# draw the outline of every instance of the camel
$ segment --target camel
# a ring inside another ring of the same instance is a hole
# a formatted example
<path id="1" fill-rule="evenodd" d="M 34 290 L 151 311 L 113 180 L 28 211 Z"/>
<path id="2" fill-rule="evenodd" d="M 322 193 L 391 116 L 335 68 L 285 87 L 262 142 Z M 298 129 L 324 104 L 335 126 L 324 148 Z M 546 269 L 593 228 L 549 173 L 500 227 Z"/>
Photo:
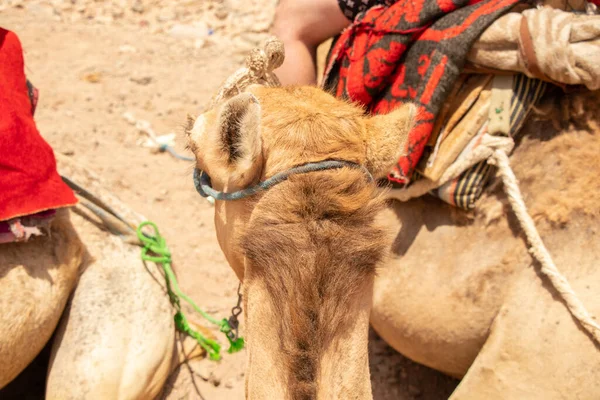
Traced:
<path id="1" fill-rule="evenodd" d="M 203 355 L 195 342 L 176 335 L 173 317 L 174 311 L 166 292 L 164 276 L 158 264 L 141 262 L 139 247 L 125 242 L 102 227 L 99 220 L 83 206 L 79 205 L 72 209 L 59 210 L 48 235 L 35 237 L 24 243 L 13 243 L 0 245 L 0 306 L 3 310 L 0 327 L 0 389 L 16 377 L 38 354 L 54 334 L 46 387 L 46 399 L 150 399 L 158 396 L 171 372 L 185 360 Z M 60 171 L 95 191 L 101 187 L 97 178 L 83 168 L 64 157 L 58 156 Z M 108 198 L 109 204 L 120 206 L 120 212 L 133 220 L 140 218 L 116 200 Z M 105 192 L 103 200 L 111 195 Z"/>
<path id="2" fill-rule="evenodd" d="M 521 230 L 510 210 L 500 184 L 491 184 L 473 214 L 461 211 L 427 196 L 403 203 L 385 200 L 385 190 L 377 190 L 365 170 L 376 179 L 384 177 L 398 155 L 414 118 L 414 106 L 406 104 L 385 115 L 374 116 L 315 87 L 268 87 L 251 84 L 241 93 L 225 98 L 190 123 L 186 134 L 197 161 L 197 171 L 202 171 L 214 190 L 229 193 L 256 187 L 259 182 L 297 166 L 327 160 L 340 160 L 350 163 L 341 168 L 293 175 L 270 189 L 233 201 L 215 200 L 215 223 L 218 242 L 232 269 L 243 283 L 248 361 L 245 396 L 249 399 L 372 399 L 367 352 L 367 331 L 370 324 L 389 345 L 410 359 L 463 380 L 450 399 L 596 399 L 600 390 L 599 346 L 571 315 L 530 254 Z M 554 127 L 549 122 L 531 121 L 524 127 L 525 135 L 510 158 L 532 216 L 557 265 L 591 315 L 600 315 L 600 284 L 598 226 L 600 219 L 600 186 L 598 182 L 600 145 L 599 92 L 563 95 L 574 107 L 575 120 L 589 123 L 588 127 Z"/>

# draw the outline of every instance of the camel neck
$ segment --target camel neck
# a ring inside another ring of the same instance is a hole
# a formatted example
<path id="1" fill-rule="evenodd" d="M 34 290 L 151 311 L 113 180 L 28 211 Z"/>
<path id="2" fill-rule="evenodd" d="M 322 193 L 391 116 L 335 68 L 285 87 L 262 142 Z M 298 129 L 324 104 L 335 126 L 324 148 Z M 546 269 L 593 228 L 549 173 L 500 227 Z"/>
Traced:
<path id="1" fill-rule="evenodd" d="M 245 283 L 246 291 L 246 337 L 248 345 L 248 368 L 246 378 L 246 398 L 253 400 L 271 399 L 275 398 L 288 400 L 305 399 L 328 399 L 339 398 L 372 399 L 368 359 L 368 340 L 369 318 L 371 304 L 372 284 L 341 311 L 352 315 L 326 337 L 316 327 L 311 341 L 306 334 L 289 328 L 294 324 L 285 318 L 273 318 L 278 314 L 264 282 L 248 279 Z M 292 319 L 298 316 L 289 315 Z"/>

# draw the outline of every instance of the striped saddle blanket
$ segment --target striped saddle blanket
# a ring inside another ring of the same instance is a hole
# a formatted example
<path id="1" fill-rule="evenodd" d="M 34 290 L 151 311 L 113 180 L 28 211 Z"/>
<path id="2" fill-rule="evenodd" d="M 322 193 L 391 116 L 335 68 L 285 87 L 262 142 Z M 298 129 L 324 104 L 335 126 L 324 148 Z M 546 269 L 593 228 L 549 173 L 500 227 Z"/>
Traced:
<path id="1" fill-rule="evenodd" d="M 494 123 L 494 118 L 505 118 L 507 127 L 502 134 L 496 131 L 495 135 L 508 135 L 515 139 L 519 136 L 521 127 L 533 108 L 545 92 L 548 84 L 538 79 L 532 79 L 522 74 L 505 76 L 483 75 L 462 75 L 447 99 L 446 104 L 438 117 L 434 130 L 416 170 L 413 182 L 425 179 L 437 181 L 445 170 L 455 161 L 473 151 L 479 146 L 483 135 L 491 133 L 490 125 Z M 466 210 L 474 208 L 495 168 L 485 161 L 481 161 L 464 171 L 460 176 L 447 182 L 429 193 L 452 205 Z M 511 91 L 508 110 L 500 109 L 494 102 L 494 86 L 502 85 Z"/>

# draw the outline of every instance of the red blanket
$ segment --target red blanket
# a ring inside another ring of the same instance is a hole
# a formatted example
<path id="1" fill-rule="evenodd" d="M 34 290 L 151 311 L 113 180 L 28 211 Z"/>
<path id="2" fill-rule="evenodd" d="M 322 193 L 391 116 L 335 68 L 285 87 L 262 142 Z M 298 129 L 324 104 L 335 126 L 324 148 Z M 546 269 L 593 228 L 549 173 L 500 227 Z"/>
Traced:
<path id="1" fill-rule="evenodd" d="M 338 97 L 345 98 L 360 103 L 373 113 L 385 113 L 405 102 L 413 102 L 419 109 L 416 125 L 409 137 L 405 156 L 401 158 L 388 177 L 392 182 L 404 184 L 409 181 L 428 141 L 437 113 L 460 73 L 468 51 L 475 40 L 493 21 L 508 11 L 519 0 L 400 0 L 390 6 L 376 6 L 357 16 L 353 24 L 340 35 L 332 46 L 325 71 L 324 87 Z"/>
<path id="2" fill-rule="evenodd" d="M 54 154 L 51 148 L 40 135 L 33 119 L 33 109 L 24 72 L 24 63 L 21 45 L 16 35 L 12 32 L 0 28 L 0 221 L 76 204 L 77 200 L 73 192 L 62 180 L 57 172 Z"/>

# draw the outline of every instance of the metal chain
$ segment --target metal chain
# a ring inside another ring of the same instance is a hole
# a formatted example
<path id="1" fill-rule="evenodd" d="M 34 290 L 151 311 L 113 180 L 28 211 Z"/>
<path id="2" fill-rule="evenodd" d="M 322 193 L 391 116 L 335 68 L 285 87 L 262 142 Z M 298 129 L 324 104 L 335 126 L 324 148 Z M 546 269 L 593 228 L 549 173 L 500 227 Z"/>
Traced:
<path id="1" fill-rule="evenodd" d="M 242 296 L 241 287 L 242 283 L 240 281 L 238 288 L 237 295 L 238 293 L 238 299 L 237 303 L 231 310 L 231 315 L 228 320 L 231 330 L 228 334 L 230 338 L 234 341 L 238 339 L 239 333 L 238 334 L 239 323 L 238 316 L 243 312 L 241 305 L 242 300 Z"/>

